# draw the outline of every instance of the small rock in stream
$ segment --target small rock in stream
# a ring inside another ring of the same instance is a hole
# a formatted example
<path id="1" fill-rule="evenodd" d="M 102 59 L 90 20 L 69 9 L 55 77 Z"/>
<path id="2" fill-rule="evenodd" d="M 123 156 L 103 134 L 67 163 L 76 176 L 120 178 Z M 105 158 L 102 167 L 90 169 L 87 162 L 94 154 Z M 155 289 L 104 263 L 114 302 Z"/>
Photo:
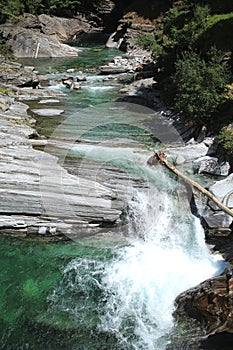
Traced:
<path id="1" fill-rule="evenodd" d="M 44 99 L 46 100 L 41 100 L 37 103 L 42 104 L 49 104 L 60 103 L 60 101 L 56 99 Z"/>
<path id="2" fill-rule="evenodd" d="M 40 116 L 44 116 L 48 117 L 59 116 L 63 113 L 64 113 L 64 110 L 58 109 L 33 109 L 32 112 Z"/>

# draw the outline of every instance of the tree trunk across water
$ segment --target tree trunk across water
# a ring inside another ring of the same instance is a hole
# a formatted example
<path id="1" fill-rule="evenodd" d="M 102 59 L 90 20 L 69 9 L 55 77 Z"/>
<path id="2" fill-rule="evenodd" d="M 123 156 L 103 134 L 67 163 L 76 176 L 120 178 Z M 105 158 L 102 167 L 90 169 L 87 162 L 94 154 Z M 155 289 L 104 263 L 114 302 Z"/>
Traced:
<path id="1" fill-rule="evenodd" d="M 233 212 L 230 208 L 225 205 L 217 198 L 211 193 L 199 184 L 187 176 L 180 172 L 177 168 L 167 161 L 167 156 L 162 150 L 158 150 L 160 151 L 155 152 L 153 156 L 148 160 L 148 164 L 153 166 L 156 162 L 162 165 L 163 165 L 183 180 L 187 183 L 195 188 L 206 196 L 210 199 L 221 209 L 226 213 L 232 217 L 233 217 Z"/>

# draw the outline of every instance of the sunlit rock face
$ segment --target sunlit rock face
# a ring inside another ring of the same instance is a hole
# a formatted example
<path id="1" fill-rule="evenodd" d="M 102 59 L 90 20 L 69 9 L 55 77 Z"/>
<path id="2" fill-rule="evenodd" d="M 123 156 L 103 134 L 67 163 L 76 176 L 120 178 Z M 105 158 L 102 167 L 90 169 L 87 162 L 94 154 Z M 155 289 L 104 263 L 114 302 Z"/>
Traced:
<path id="1" fill-rule="evenodd" d="M 89 23 L 80 19 L 69 19 L 57 17 L 52 17 L 45 15 L 36 16 L 28 14 L 26 14 L 21 17 L 17 24 L 11 22 L 10 20 L 0 26 L 0 32 L 3 37 L 7 39 L 7 43 L 12 47 L 14 55 L 17 57 L 28 57 L 32 58 L 45 57 L 61 57 L 78 56 L 78 50 L 63 43 L 81 33 L 89 32 L 92 27 Z"/>

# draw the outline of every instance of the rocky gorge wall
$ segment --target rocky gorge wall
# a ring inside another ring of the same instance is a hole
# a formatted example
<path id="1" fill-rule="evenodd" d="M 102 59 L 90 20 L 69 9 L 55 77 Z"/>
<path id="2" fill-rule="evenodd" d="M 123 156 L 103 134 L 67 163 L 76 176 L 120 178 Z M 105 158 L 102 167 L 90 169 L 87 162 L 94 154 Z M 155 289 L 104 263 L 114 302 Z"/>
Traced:
<path id="1" fill-rule="evenodd" d="M 96 23 L 89 21 L 84 17 L 70 19 L 58 17 L 52 17 L 44 14 L 37 16 L 26 14 L 20 17 L 18 21 L 10 20 L 0 26 L 0 34 L 6 39 L 7 43 L 13 50 L 14 57 L 27 57 L 31 58 L 44 57 L 63 57 L 78 56 L 78 49 L 65 44 L 68 40 L 75 39 L 76 36 L 85 33 L 89 33 L 93 31 L 97 31 L 102 29 L 97 27 Z"/>

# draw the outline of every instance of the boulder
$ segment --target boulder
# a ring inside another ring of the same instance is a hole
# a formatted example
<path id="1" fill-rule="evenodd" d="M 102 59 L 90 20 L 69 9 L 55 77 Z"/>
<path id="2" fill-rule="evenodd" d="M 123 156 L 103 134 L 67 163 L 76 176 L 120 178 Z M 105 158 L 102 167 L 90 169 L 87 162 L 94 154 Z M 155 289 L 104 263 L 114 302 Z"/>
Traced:
<path id="1" fill-rule="evenodd" d="M 47 35 L 51 36 L 57 39 L 62 42 L 71 39 L 80 34 L 89 32 L 91 29 L 91 25 L 86 21 L 77 18 L 73 18 L 71 19 L 53 16 L 53 17 L 49 16 L 45 14 L 41 14 L 38 18 L 41 24 L 42 28 L 42 32 Z"/>
<path id="2" fill-rule="evenodd" d="M 190 144 L 188 144 L 184 146 L 180 147 L 171 148 L 167 148 L 166 152 L 167 152 L 168 155 L 175 159 L 179 156 L 181 156 L 187 161 L 191 162 L 201 157 L 206 156 L 207 152 L 208 152 L 208 148 L 204 142 L 200 142 L 202 143 Z"/>
<path id="3" fill-rule="evenodd" d="M 14 62 L 5 62 L 3 59 L 1 63 L 0 61 L 1 68 L 0 79 L 0 83 L 4 85 L 14 85 L 18 87 L 29 87 L 36 88 L 39 84 L 37 73 L 34 68 L 35 67 L 30 67 L 30 69 L 29 69 L 18 63 Z"/>
<path id="4" fill-rule="evenodd" d="M 233 333 L 233 285 L 232 270 L 229 268 L 220 276 L 215 277 L 205 281 L 198 286 L 191 289 L 179 295 L 176 299 L 177 308 L 174 315 L 178 318 L 192 318 L 197 320 L 201 326 L 204 334 L 205 332 L 205 337 L 215 333 L 226 332 Z"/>
<path id="5" fill-rule="evenodd" d="M 70 19 L 55 17 L 51 17 L 47 15 L 34 16 L 32 15 L 26 14 L 20 17 L 18 22 L 9 21 L 1 25 L 0 26 L 0 32 L 7 41 L 8 45 L 12 47 L 14 55 L 17 57 L 28 57 L 32 58 L 43 57 L 61 57 L 78 56 L 78 49 L 62 43 L 73 38 L 77 35 L 91 31 L 91 25 L 79 19 Z"/>
<path id="6" fill-rule="evenodd" d="M 215 182 L 210 188 L 210 191 L 217 197 L 221 200 L 229 207 L 233 209 L 233 174 L 230 174 L 227 178 L 220 181 Z"/>
<path id="7" fill-rule="evenodd" d="M 126 26 L 124 25 L 120 25 L 119 27 L 118 25 L 117 31 L 113 32 L 109 37 L 105 45 L 108 48 L 115 49 L 119 49 L 124 39 L 124 37 L 126 30 Z"/>
<path id="8" fill-rule="evenodd" d="M 210 206 L 212 207 L 216 205 L 213 202 L 209 201 L 208 202 L 208 206 L 207 206 L 202 215 L 209 229 L 218 229 L 219 231 L 223 229 L 229 229 L 230 232 L 230 227 L 232 223 L 232 217 L 229 215 L 220 210 L 214 209 L 216 210 L 211 209 L 213 208 L 207 207 Z"/>
<path id="9" fill-rule="evenodd" d="M 205 156 L 195 160 L 194 164 L 196 165 L 198 173 L 201 174 L 207 174 L 221 176 L 226 176 L 228 175 L 230 170 L 230 166 L 229 162 L 225 162 L 219 163 L 219 162 L 218 158 L 207 156 Z"/>
<path id="10" fill-rule="evenodd" d="M 73 87 L 74 81 L 74 79 L 71 75 L 70 77 L 66 77 L 62 79 L 62 83 L 68 88 L 69 88 Z"/>
<path id="11" fill-rule="evenodd" d="M 228 228 L 230 230 L 233 220 L 231 216 L 220 210 L 218 206 L 210 200 L 208 200 L 206 207 L 202 215 L 209 228 L 212 229 Z M 212 186 L 209 187 L 209 191 L 221 201 L 229 208 L 233 209 L 233 173 L 225 179 L 220 181 L 215 182 Z"/>
<path id="12" fill-rule="evenodd" d="M 87 81 L 87 78 L 84 76 L 77 76 L 76 79 L 77 82 L 82 82 Z"/>
<path id="13" fill-rule="evenodd" d="M 20 29 L 16 28 L 11 31 L 12 35 L 11 39 L 8 40 L 8 44 L 13 48 L 13 52 L 16 57 L 29 57 L 33 58 L 46 57 L 65 57 L 78 56 L 78 49 L 59 42 L 59 40 L 51 37 L 51 36 L 40 33 L 35 32 L 29 29 Z"/>

